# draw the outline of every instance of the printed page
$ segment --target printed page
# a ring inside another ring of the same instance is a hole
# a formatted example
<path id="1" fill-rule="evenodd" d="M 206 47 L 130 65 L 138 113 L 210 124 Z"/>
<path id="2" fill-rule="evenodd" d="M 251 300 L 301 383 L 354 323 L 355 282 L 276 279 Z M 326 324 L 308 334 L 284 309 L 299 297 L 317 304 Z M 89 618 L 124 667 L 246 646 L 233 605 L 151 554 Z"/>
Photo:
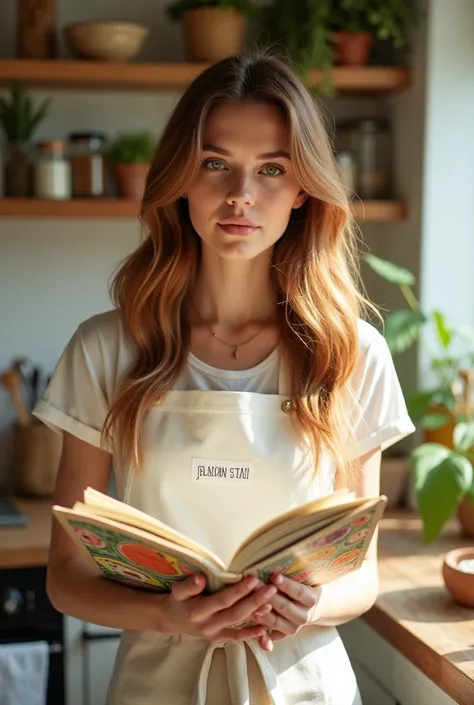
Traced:
<path id="1" fill-rule="evenodd" d="M 164 538 L 200 555 L 219 565 L 223 565 L 221 559 L 203 546 L 161 521 L 127 504 L 103 494 L 92 488 L 87 488 L 84 492 L 84 503 L 78 502 L 74 503 L 74 509 L 88 515 L 99 516 L 121 522 L 130 526 L 138 528 Z"/>
<path id="2" fill-rule="evenodd" d="M 347 573 L 360 567 L 365 556 L 375 529 L 383 513 L 386 503 L 386 497 L 382 496 L 368 501 L 336 522 L 249 568 L 243 573 L 256 575 L 264 582 L 268 582 L 273 572 L 280 572 L 292 579 L 310 585 L 318 585 L 327 583 Z"/>
<path id="3" fill-rule="evenodd" d="M 236 582 L 241 576 L 231 575 L 226 572 L 223 565 L 214 563 L 182 547 L 142 530 L 133 528 L 119 522 L 98 517 L 86 517 L 70 509 L 54 506 L 52 511 L 74 541 L 107 578 L 128 586 L 154 590 L 160 592 L 169 592 L 173 583 L 196 573 L 205 573 L 209 593 L 223 586 L 224 582 Z"/>

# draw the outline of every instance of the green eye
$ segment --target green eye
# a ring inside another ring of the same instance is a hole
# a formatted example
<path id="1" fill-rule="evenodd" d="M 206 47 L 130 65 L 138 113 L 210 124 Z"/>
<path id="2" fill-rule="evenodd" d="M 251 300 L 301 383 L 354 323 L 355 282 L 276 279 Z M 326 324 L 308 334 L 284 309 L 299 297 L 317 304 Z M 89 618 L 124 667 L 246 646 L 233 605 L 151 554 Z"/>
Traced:
<path id="1" fill-rule="evenodd" d="M 276 165 L 266 165 L 262 170 L 265 174 L 272 177 L 277 176 L 284 173 L 283 169 L 280 167 Z"/>
<path id="2" fill-rule="evenodd" d="M 225 169 L 225 166 L 222 160 L 216 159 L 208 159 L 204 164 L 205 167 L 210 170 L 220 170 Z"/>

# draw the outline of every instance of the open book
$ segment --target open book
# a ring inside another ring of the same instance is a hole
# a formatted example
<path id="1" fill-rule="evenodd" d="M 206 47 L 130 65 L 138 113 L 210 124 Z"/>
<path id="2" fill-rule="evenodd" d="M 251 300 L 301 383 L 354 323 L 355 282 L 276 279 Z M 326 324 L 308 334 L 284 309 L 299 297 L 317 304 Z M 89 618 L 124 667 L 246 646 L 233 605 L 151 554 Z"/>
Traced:
<path id="1" fill-rule="evenodd" d="M 281 572 L 294 580 L 314 585 L 327 583 L 361 566 L 375 529 L 386 505 L 387 497 L 357 498 L 347 490 L 341 490 L 278 516 L 255 531 L 243 542 L 228 565 L 203 546 L 158 520 L 130 506 L 88 487 L 84 493 L 84 502 L 76 502 L 72 510 L 54 505 L 53 512 L 69 534 L 106 577 L 130 587 L 138 587 L 164 592 L 170 591 L 173 583 L 197 572 L 203 573 L 207 581 L 206 592 L 213 592 L 250 574 L 257 575 L 264 582 L 269 582 L 272 573 Z"/>

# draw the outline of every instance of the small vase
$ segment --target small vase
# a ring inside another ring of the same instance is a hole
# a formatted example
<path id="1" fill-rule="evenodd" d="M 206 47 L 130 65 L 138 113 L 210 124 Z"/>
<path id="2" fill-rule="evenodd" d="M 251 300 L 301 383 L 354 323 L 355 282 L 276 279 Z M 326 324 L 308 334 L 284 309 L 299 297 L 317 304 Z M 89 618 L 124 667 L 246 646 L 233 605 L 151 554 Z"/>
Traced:
<path id="1" fill-rule="evenodd" d="M 7 153 L 4 162 L 4 171 L 3 175 L 4 185 L 4 193 L 6 197 L 17 198 L 25 198 L 31 195 L 31 175 L 30 154 L 31 148 L 28 142 L 19 141 L 7 143 Z"/>
<path id="2" fill-rule="evenodd" d="M 335 33 L 334 39 L 337 61 L 338 64 L 348 66 L 361 66 L 367 64 L 374 39 L 373 35 L 368 32 L 361 32 L 339 31 Z"/>
<path id="3" fill-rule="evenodd" d="M 55 33 L 56 9 L 56 0 L 18 0 L 18 58 L 49 59 L 54 58 L 56 54 Z"/>
<path id="4" fill-rule="evenodd" d="M 149 164 L 128 164 L 114 163 L 113 168 L 119 197 L 140 201 L 143 197 L 146 179 L 149 168 Z"/>

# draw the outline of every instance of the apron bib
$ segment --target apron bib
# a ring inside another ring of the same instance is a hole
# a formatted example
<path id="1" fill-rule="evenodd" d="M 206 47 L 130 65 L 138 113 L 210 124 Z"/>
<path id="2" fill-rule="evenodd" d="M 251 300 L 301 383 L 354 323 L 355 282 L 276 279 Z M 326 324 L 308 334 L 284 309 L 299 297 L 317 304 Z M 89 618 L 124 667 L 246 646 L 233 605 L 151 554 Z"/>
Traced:
<path id="1" fill-rule="evenodd" d="M 253 530 L 277 515 L 333 491 L 335 468 L 328 455 L 322 458 L 315 479 L 311 453 L 303 440 L 292 415 L 286 379 L 280 362 L 278 394 L 217 391 L 172 391 L 148 414 L 143 433 L 144 463 L 140 473 L 130 473 L 125 483 L 123 500 L 172 526 L 208 548 L 228 564 L 238 547 Z M 271 654 L 264 653 L 255 642 L 214 644 L 189 636 L 172 636 L 151 632 L 125 632 L 121 641 L 107 701 L 108 705 L 247 705 L 317 703 L 324 705 L 359 705 L 360 701 L 353 672 L 336 629 L 307 626 L 295 636 L 276 643 Z"/>

